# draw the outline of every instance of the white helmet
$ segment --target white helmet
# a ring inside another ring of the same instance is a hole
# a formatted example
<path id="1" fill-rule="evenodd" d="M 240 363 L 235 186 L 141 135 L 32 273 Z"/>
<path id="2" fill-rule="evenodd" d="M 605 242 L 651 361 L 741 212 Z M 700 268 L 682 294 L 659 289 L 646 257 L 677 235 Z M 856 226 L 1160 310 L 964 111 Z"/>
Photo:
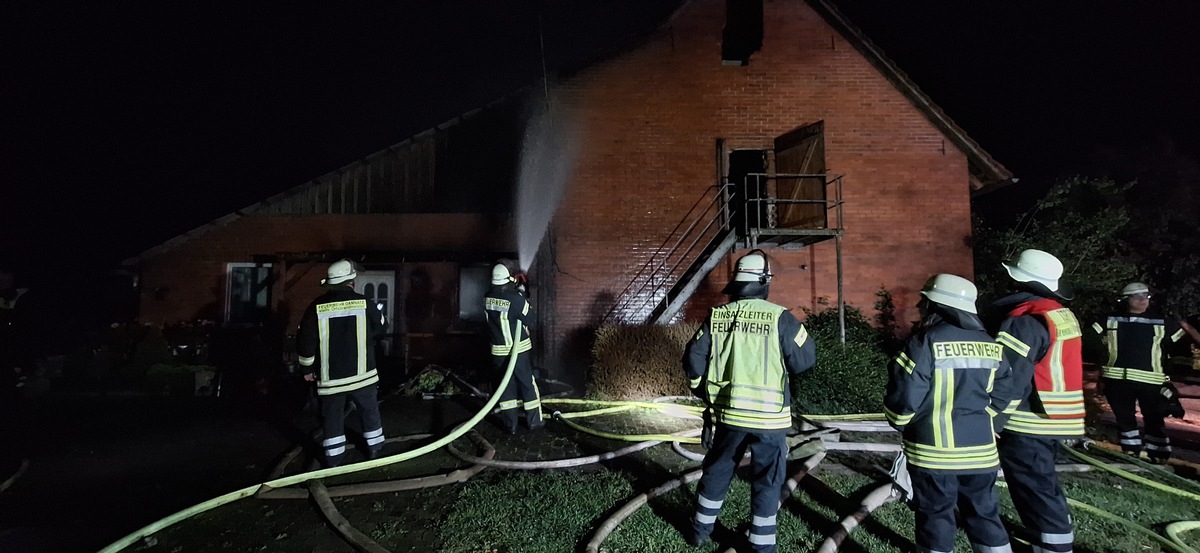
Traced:
<path id="1" fill-rule="evenodd" d="M 356 279 L 357 274 L 355 268 L 352 262 L 346 259 L 342 259 L 331 264 L 327 270 L 327 277 L 321 280 L 321 285 L 335 285 Z"/>
<path id="2" fill-rule="evenodd" d="M 1132 282 L 1124 287 L 1122 291 L 1122 296 L 1131 296 L 1141 294 L 1149 294 L 1150 290 L 1146 284 L 1141 282 Z"/>
<path id="3" fill-rule="evenodd" d="M 935 303 L 977 315 L 976 303 L 977 297 L 977 288 L 972 282 L 962 277 L 950 274 L 937 274 L 928 281 L 920 293 L 930 301 Z"/>
<path id="4" fill-rule="evenodd" d="M 770 270 L 769 263 L 764 253 L 759 250 L 755 250 L 743 256 L 737 262 L 733 282 L 757 282 L 761 284 L 768 284 L 773 276 Z"/>
<path id="5" fill-rule="evenodd" d="M 503 285 L 513 281 L 511 274 L 507 266 L 502 263 L 498 263 L 492 267 L 491 285 Z"/>
<path id="6" fill-rule="evenodd" d="M 1063 274 L 1063 265 L 1056 257 L 1046 252 L 1035 249 L 1027 249 L 1022 251 L 1014 264 L 1002 263 L 1008 273 L 1015 281 L 1024 283 L 1033 282 L 1042 283 L 1050 292 L 1059 292 L 1059 280 Z"/>

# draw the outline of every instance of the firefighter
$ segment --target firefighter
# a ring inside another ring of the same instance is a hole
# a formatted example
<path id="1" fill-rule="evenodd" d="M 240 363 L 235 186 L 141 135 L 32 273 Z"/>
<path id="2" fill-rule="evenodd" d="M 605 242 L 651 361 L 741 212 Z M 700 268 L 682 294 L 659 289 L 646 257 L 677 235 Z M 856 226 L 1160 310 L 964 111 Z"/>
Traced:
<path id="1" fill-rule="evenodd" d="M 695 515 L 683 535 L 690 545 L 698 546 L 708 541 L 729 488 L 735 469 L 747 450 L 751 453 L 752 492 L 749 540 L 755 552 L 772 552 L 776 551 L 776 521 L 781 489 L 784 484 L 787 454 L 786 435 L 792 426 L 789 378 L 813 367 L 815 360 L 814 345 L 803 325 L 785 308 L 766 300 L 772 276 L 766 256 L 757 249 L 738 259 L 734 276 L 723 291 L 732 301 L 713 309 L 688 344 L 682 361 L 692 391 L 710 406 L 716 427 L 712 443 L 702 463 L 703 474 L 698 484 Z"/>
<path id="2" fill-rule="evenodd" d="M 347 402 L 352 403 L 360 414 L 363 439 L 365 443 L 364 457 L 369 460 L 377 457 L 385 442 L 377 394 L 378 374 L 375 359 L 374 339 L 386 333 L 387 322 L 379 307 L 353 289 L 357 273 L 352 261 L 342 259 L 331 264 L 320 284 L 329 289 L 312 302 L 305 312 L 296 339 L 299 365 L 307 370 L 305 380 L 316 381 L 323 420 L 323 446 L 326 467 L 338 466 L 345 455 L 347 441 L 344 424 Z"/>
<path id="3" fill-rule="evenodd" d="M 512 376 L 500 399 L 500 418 L 505 429 L 511 434 L 516 434 L 518 427 L 518 410 L 523 410 L 525 424 L 531 431 L 544 427 L 539 394 L 530 357 L 532 346 L 529 330 L 534 321 L 534 315 L 526 298 L 518 289 L 518 278 L 514 278 L 507 265 L 501 262 L 493 266 L 491 280 L 492 285 L 485 299 L 485 313 L 491 337 L 492 364 L 498 380 L 502 378 L 508 366 L 510 355 L 515 348 L 517 358 Z"/>
<path id="4" fill-rule="evenodd" d="M 916 511 L 916 542 L 920 551 L 934 553 L 953 553 L 956 531 L 955 506 L 959 508 L 973 551 L 991 553 L 1011 552 L 1009 539 L 1000 518 L 995 485 L 999 464 L 992 417 L 1010 406 L 1010 368 L 1003 358 L 1002 348 L 986 331 L 976 309 L 977 287 L 966 278 L 942 273 L 931 278 L 921 292 L 923 299 L 917 304 L 922 317 L 918 328 L 899 355 L 889 365 L 889 378 L 884 401 L 885 413 L 891 425 L 902 433 L 912 489 L 911 507 Z"/>
<path id="5" fill-rule="evenodd" d="M 1076 316 L 1062 303 L 1074 297 L 1062 277 L 1063 265 L 1055 256 L 1040 250 L 1028 249 L 1021 252 L 1015 262 L 1002 264 L 1019 291 L 996 302 L 993 307 L 998 325 L 996 341 L 1004 346 L 1004 356 L 1012 370 L 1012 404 L 996 418 L 1004 423 L 998 444 L 1001 465 L 1012 500 L 1026 528 L 1034 532 L 1029 538 L 1034 552 L 1072 552 L 1074 535 L 1066 498 L 1055 472 L 1055 464 L 1061 440 L 1077 440 L 1084 435 L 1084 402 L 1082 389 L 1081 328 Z"/>
<path id="6" fill-rule="evenodd" d="M 1136 408 L 1140 405 L 1145 426 L 1145 450 L 1150 461 L 1156 463 L 1165 463 L 1171 455 L 1171 443 L 1164 431 L 1164 419 L 1169 413 L 1183 418 L 1175 391 L 1163 369 L 1162 339 L 1167 338 L 1174 342 L 1195 331 L 1175 320 L 1164 317 L 1162 313 L 1151 305 L 1148 285 L 1134 281 L 1122 289 L 1122 311 L 1108 317 L 1104 326 L 1094 322 L 1093 328 L 1103 335 L 1110 355 L 1101 372 L 1103 388 L 1117 422 L 1123 451 L 1137 457 L 1144 447 L 1136 416 Z"/>

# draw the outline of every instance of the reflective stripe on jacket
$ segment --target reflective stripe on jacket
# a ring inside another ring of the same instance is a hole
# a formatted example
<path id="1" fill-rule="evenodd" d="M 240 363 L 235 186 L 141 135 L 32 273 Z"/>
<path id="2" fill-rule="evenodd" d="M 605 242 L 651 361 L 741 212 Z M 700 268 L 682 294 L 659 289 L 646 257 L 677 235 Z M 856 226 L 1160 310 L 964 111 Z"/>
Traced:
<path id="1" fill-rule="evenodd" d="M 492 287 L 484 301 L 485 313 L 491 337 L 491 355 L 496 356 L 508 356 L 515 345 L 519 354 L 533 349 L 528 329 L 533 317 L 528 301 L 511 285 L 498 285 Z"/>
<path id="2" fill-rule="evenodd" d="M 715 422 L 752 431 L 782 431 L 792 427 L 789 383 L 789 374 L 798 374 L 811 367 L 815 361 L 814 347 L 804 327 L 785 308 L 762 299 L 746 298 L 712 309 L 708 319 L 689 343 L 684 362 L 692 389 L 713 407 Z"/>
<path id="3" fill-rule="evenodd" d="M 1164 373 L 1162 341 L 1168 337 L 1169 326 L 1178 326 L 1170 323 L 1164 318 L 1157 315 L 1140 314 L 1139 315 L 1108 316 L 1103 332 L 1109 355 L 1107 363 L 1103 366 L 1101 375 L 1105 378 L 1134 381 L 1158 385 L 1167 382 L 1170 378 Z M 1183 328 L 1177 328 L 1169 337 L 1173 341 L 1178 341 L 1183 335 Z"/>
<path id="4" fill-rule="evenodd" d="M 886 417 L 903 434 L 904 450 L 910 464 L 927 469 L 968 473 L 993 472 L 999 465 L 993 430 L 993 416 L 1009 406 L 1011 391 L 1010 368 L 1003 358 L 1003 349 L 980 326 L 974 330 L 958 327 L 938 317 L 922 331 L 911 336 L 904 350 L 889 365 L 889 380 L 884 401 Z"/>
<path id="5" fill-rule="evenodd" d="M 1082 388 L 1082 359 L 1081 355 L 1082 335 L 1080 324 L 1072 312 L 1053 299 L 1037 298 L 1021 303 L 1011 311 L 996 339 L 1022 361 L 1010 361 L 1020 386 L 1028 387 L 1004 428 L 1009 431 L 1048 437 L 1073 437 L 1083 434 L 1085 409 Z M 1014 323 L 1028 315 L 1041 322 L 1036 327 Z M 1019 369 L 1031 363 L 1033 367 L 1027 384 L 1025 379 L 1027 372 Z M 1041 332 L 1043 336 L 1035 336 L 1034 332 Z"/>
<path id="6" fill-rule="evenodd" d="M 300 366 L 317 368 L 317 391 L 319 395 L 329 395 L 353 391 L 378 382 L 373 339 L 385 333 L 386 322 L 380 309 L 349 287 L 340 287 L 331 290 L 315 300 L 305 312 L 297 337 L 297 350 Z"/>

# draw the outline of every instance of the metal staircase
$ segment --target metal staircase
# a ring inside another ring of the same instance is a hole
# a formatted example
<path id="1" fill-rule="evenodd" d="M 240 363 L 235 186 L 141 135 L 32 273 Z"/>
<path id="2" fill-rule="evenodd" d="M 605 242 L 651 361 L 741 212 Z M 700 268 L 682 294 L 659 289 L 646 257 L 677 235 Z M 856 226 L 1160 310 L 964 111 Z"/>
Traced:
<path id="1" fill-rule="evenodd" d="M 800 247 L 833 238 L 837 243 L 839 305 L 841 301 L 841 254 L 842 216 L 841 177 L 821 174 L 789 175 L 758 173 L 746 176 L 745 182 L 718 185 L 707 188 L 620 293 L 603 319 L 605 323 L 666 324 L 675 319 L 688 300 L 722 259 L 737 247 Z M 825 190 L 825 199 L 774 198 L 767 194 L 749 194 L 750 187 L 766 191 L 774 180 L 816 179 Z M 798 207 L 819 214 L 818 221 L 790 227 L 779 227 L 774 214 Z"/>
<path id="2" fill-rule="evenodd" d="M 667 293 L 663 300 L 656 305 L 650 316 L 654 324 L 667 324 L 677 315 L 687 301 L 717 264 L 732 250 L 737 241 L 737 233 L 733 230 L 729 230 L 713 238 L 696 259 L 684 272 Z"/>

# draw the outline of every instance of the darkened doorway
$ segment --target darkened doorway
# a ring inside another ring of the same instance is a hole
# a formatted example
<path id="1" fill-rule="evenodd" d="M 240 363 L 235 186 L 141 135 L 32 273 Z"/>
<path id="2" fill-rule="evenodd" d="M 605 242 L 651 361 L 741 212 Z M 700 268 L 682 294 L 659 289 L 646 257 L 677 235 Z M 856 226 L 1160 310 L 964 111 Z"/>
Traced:
<path id="1" fill-rule="evenodd" d="M 734 150 L 729 153 L 729 164 L 727 180 L 730 185 L 730 217 L 731 223 L 741 236 L 745 236 L 749 228 L 763 228 L 768 226 L 767 203 L 763 200 L 767 199 L 766 180 L 762 175 L 767 172 L 766 150 Z"/>

